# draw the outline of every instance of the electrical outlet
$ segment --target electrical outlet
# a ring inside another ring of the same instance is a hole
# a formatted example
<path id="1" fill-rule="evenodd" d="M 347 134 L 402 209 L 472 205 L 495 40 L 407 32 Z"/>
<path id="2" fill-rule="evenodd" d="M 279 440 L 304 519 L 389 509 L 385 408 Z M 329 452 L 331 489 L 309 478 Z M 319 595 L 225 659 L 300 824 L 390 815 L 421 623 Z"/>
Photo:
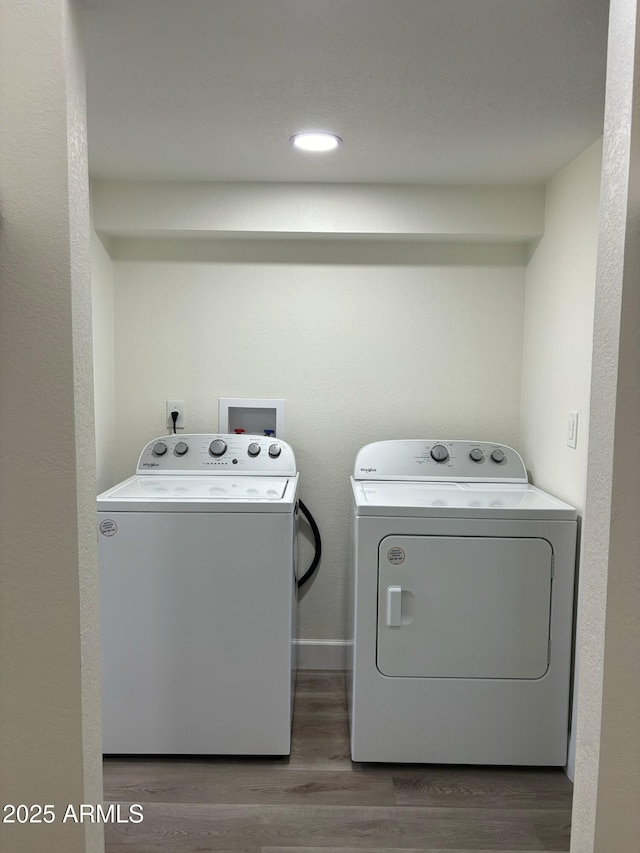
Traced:
<path id="1" fill-rule="evenodd" d="M 577 445 L 578 417 L 578 411 L 571 411 L 568 416 L 567 437 L 567 446 L 575 449 Z"/>
<path id="2" fill-rule="evenodd" d="M 173 421 L 171 413 L 178 410 L 178 417 L 176 423 L 176 429 L 185 429 L 185 405 L 184 401 L 168 400 L 166 402 L 166 427 L 173 431 Z"/>

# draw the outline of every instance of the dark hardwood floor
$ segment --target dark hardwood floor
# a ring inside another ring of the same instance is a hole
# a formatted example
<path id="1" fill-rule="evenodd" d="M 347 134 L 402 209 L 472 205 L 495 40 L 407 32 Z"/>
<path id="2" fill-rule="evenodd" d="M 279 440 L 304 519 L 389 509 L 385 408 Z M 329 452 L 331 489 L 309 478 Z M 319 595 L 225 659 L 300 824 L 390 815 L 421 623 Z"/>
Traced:
<path id="1" fill-rule="evenodd" d="M 569 851 L 572 786 L 562 770 L 460 767 L 440 765 L 382 765 L 352 764 L 349 757 L 346 699 L 343 673 L 301 672 L 298 676 L 291 757 L 286 759 L 175 758 L 105 759 L 105 802 L 120 803 L 125 817 L 130 803 L 143 804 L 143 822 L 106 825 L 106 853 L 323 853 L 440 853 Z"/>

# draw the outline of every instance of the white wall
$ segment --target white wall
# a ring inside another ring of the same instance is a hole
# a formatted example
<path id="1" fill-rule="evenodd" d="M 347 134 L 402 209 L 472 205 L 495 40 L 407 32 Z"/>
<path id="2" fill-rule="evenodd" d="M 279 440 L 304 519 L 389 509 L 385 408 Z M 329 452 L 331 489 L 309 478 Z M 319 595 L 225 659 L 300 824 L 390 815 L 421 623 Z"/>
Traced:
<path id="1" fill-rule="evenodd" d="M 313 263 L 254 262 L 115 260 L 116 479 L 131 475 L 142 445 L 165 430 L 165 399 L 185 399 L 188 431 L 205 432 L 217 429 L 217 400 L 219 396 L 282 397 L 286 400 L 287 439 L 294 446 L 301 475 L 301 495 L 320 523 L 324 545 L 321 570 L 301 606 L 300 635 L 305 638 L 341 639 L 346 637 L 344 585 L 348 560 L 349 477 L 358 448 L 369 441 L 396 437 L 472 437 L 518 444 L 524 269 L 510 247 L 508 253 L 495 248 L 478 247 L 478 262 L 474 264 L 472 248 L 437 250 L 438 261 L 402 265 L 402 247 L 389 246 L 386 263 L 344 263 L 345 243 L 328 241 L 308 247 Z M 199 258 L 222 250 L 195 242 L 192 250 Z M 154 247 L 145 244 L 137 257 L 148 255 Z M 137 255 L 131 246 L 119 254 Z M 426 248 L 424 258 L 433 257 L 433 249 Z M 166 243 L 157 246 L 166 256 Z M 309 563 L 308 548 L 302 562 Z"/>
<path id="2" fill-rule="evenodd" d="M 91 261 L 93 316 L 93 351 L 96 461 L 96 486 L 98 493 L 112 485 L 114 481 L 115 403 L 114 333 L 113 276 L 113 264 L 109 253 L 97 235 L 92 230 L 91 239 Z"/>
<path id="3" fill-rule="evenodd" d="M 521 449 L 535 484 L 557 495 L 582 510 L 586 477 L 592 342 L 601 159 L 602 146 L 600 141 L 571 163 L 546 185 L 545 233 L 532 253 L 526 271 L 526 283 L 522 381 L 521 424 Z M 569 448 L 566 442 L 568 411 L 579 411 L 578 443 L 576 449 Z"/>
<path id="4" fill-rule="evenodd" d="M 640 831 L 640 577 L 637 558 L 640 553 L 640 465 L 637 458 L 640 441 L 640 61 L 640 23 L 637 0 L 611 0 L 604 139 L 593 350 L 590 444 L 583 536 L 581 634 L 581 672 L 578 707 L 578 732 L 571 853 L 627 853 L 638 849 Z"/>
<path id="5" fill-rule="evenodd" d="M 543 224 L 544 191 L 542 186 L 418 186 L 375 184 L 340 184 L 164 182 L 114 182 L 97 180 L 92 185 L 95 230 L 115 237 L 152 235 L 176 237 L 180 234 L 201 237 L 242 235 L 287 237 L 291 235 L 389 238 L 459 240 L 475 237 L 485 241 L 522 242 L 540 235 Z"/>
<path id="6" fill-rule="evenodd" d="M 61 822 L 67 804 L 102 802 L 102 776 L 96 534 L 95 529 L 95 460 L 92 380 L 90 238 L 83 58 L 78 5 L 67 0 L 43 0 L 36 5 L 22 0 L 4 0 L 0 5 L 0 115 L 0 196 L 3 202 L 0 235 L 0 392 L 4 413 L 0 423 L 0 533 L 2 568 L 0 575 L 0 787 L 2 803 L 53 804 L 58 818 L 54 823 L 0 824 L 0 849 L 23 853 L 98 853 L 102 848 L 103 826 Z"/>
<path id="7" fill-rule="evenodd" d="M 588 449 L 588 419 L 590 395 L 591 359 L 602 145 L 599 141 L 552 179 L 546 186 L 545 233 L 532 254 L 526 273 L 525 319 L 524 328 L 521 416 L 521 449 L 534 483 L 576 506 L 581 518 L 584 505 Z M 566 442 L 568 411 L 579 411 L 577 448 L 569 448 Z M 567 772 L 573 779 L 575 762 L 575 727 L 573 723 Z M 572 719 L 576 719 L 579 660 L 576 661 Z"/>

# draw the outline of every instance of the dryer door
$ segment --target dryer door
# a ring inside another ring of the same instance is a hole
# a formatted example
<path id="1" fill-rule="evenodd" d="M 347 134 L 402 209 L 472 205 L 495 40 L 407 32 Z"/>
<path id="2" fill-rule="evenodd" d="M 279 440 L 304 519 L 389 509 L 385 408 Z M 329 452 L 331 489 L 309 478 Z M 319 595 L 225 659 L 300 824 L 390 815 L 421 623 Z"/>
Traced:
<path id="1" fill-rule="evenodd" d="M 544 675 L 548 667 L 552 578 L 552 547 L 547 540 L 536 538 L 496 538 L 417 536 L 388 536 L 379 545 L 378 592 L 377 667 L 383 675 L 401 677 L 487 679 L 537 679 Z"/>

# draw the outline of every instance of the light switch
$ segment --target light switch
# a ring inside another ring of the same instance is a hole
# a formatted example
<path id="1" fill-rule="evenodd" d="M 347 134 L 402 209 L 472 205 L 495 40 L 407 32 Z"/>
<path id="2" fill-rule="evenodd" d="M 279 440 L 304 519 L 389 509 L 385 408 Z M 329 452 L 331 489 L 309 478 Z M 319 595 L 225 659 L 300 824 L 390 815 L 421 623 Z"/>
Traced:
<path id="1" fill-rule="evenodd" d="M 575 449 L 577 445 L 578 417 L 578 411 L 571 411 L 568 416 L 567 437 L 567 446 Z"/>

